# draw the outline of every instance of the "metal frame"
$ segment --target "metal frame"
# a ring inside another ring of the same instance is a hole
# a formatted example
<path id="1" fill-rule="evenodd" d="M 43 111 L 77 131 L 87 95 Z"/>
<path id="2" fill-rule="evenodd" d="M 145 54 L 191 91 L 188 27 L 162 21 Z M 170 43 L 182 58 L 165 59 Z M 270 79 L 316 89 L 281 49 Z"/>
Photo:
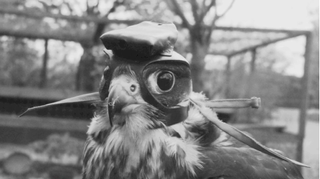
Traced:
<path id="1" fill-rule="evenodd" d="M 302 92 L 301 97 L 299 120 L 299 131 L 297 137 L 298 141 L 297 148 L 297 152 L 296 159 L 302 163 L 303 157 L 303 143 L 305 135 L 305 130 L 307 110 L 309 105 L 309 99 L 310 77 L 310 69 L 312 46 L 312 40 L 313 40 L 311 31 L 301 30 L 293 30 L 271 29 L 248 28 L 226 27 L 218 27 L 215 29 L 222 30 L 244 32 L 267 32 L 265 33 L 276 32 L 284 33 L 288 36 L 284 37 L 275 39 L 263 42 L 259 44 L 247 47 L 242 49 L 225 55 L 227 57 L 226 72 L 225 71 L 226 77 L 226 96 L 228 96 L 230 89 L 231 61 L 233 56 L 248 52 L 250 51 L 252 53 L 252 57 L 250 65 L 250 76 L 252 76 L 255 70 L 256 52 L 257 49 L 275 43 L 300 36 L 304 36 L 306 40 L 305 39 L 304 70 L 303 76 L 301 79 Z M 214 53 L 211 54 L 215 55 Z"/>

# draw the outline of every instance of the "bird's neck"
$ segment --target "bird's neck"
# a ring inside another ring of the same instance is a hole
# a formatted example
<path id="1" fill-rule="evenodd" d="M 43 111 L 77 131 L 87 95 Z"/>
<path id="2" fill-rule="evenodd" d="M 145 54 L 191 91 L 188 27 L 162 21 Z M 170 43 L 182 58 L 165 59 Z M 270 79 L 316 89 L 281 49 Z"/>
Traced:
<path id="1" fill-rule="evenodd" d="M 119 171 L 125 175 L 143 171 L 147 172 L 149 176 L 160 175 L 159 171 L 164 171 L 159 178 L 168 178 L 183 174 L 194 175 L 196 168 L 201 168 L 201 164 L 200 159 L 201 155 L 198 146 L 191 141 L 186 141 L 180 138 L 169 136 L 164 129 L 154 129 L 145 131 L 134 135 L 124 127 L 114 127 L 112 130 L 107 140 L 105 145 L 108 156 L 114 156 L 115 158 L 110 158 L 110 162 L 114 162 L 115 167 L 118 167 Z"/>
<path id="2" fill-rule="evenodd" d="M 101 124 L 106 122 L 106 116 L 102 115 L 98 115 L 93 120 L 89 128 L 88 134 L 92 137 L 88 144 L 87 150 L 93 149 L 95 157 L 88 159 L 87 163 L 97 163 L 99 166 L 101 162 L 104 163 L 102 171 L 106 173 L 111 178 L 179 178 L 187 175 L 191 176 L 195 175 L 196 169 L 202 167 L 201 159 L 202 157 L 199 147 L 195 140 L 186 139 L 185 137 L 174 136 L 169 134 L 165 128 L 154 128 L 152 121 L 148 118 L 137 115 L 138 116 L 131 115 L 130 118 L 125 119 L 126 123 L 125 125 L 115 125 L 108 129 L 108 124 Z M 178 131 L 186 131 L 183 124 L 174 125 L 182 130 Z M 94 170 L 93 165 L 90 165 L 87 170 L 89 171 Z"/>

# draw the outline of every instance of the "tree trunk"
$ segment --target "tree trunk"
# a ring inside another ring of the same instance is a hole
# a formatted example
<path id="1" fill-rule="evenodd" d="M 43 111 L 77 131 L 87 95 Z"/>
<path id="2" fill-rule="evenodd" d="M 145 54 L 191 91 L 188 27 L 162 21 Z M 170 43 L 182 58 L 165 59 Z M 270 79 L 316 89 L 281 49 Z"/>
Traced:
<path id="1" fill-rule="evenodd" d="M 192 78 L 193 84 L 193 91 L 198 92 L 204 91 L 205 92 L 204 86 L 203 73 L 205 68 L 205 64 L 204 59 L 206 56 L 208 49 L 208 45 L 206 44 L 200 44 L 198 40 L 194 38 L 190 37 L 192 38 L 191 43 L 191 50 L 192 54 L 191 65 Z"/>
<path id="2" fill-rule="evenodd" d="M 84 51 L 83 55 L 81 57 L 78 68 L 76 76 L 76 90 L 81 91 L 92 91 L 96 90 L 94 89 L 95 79 L 93 74 L 95 62 L 95 57 L 92 52 L 93 45 L 86 45 L 82 44 Z"/>

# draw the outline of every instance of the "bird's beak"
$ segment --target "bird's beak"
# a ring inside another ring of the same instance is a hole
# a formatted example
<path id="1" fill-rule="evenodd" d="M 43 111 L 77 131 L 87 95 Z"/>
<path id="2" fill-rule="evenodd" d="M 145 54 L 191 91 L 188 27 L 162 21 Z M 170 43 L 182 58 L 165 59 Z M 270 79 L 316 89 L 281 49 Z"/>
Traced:
<path id="1" fill-rule="evenodd" d="M 127 85 L 119 83 L 118 84 L 112 85 L 109 90 L 109 94 L 107 102 L 108 102 L 108 108 L 110 124 L 112 125 L 114 122 L 119 123 L 124 122 L 123 120 L 118 117 L 116 117 L 117 115 L 122 114 L 127 114 L 133 110 L 136 105 L 131 105 L 133 104 L 137 104 L 137 100 L 135 99 L 134 95 L 131 94 L 130 89 L 128 89 Z M 116 121 L 118 120 L 122 120 L 123 121 Z"/>

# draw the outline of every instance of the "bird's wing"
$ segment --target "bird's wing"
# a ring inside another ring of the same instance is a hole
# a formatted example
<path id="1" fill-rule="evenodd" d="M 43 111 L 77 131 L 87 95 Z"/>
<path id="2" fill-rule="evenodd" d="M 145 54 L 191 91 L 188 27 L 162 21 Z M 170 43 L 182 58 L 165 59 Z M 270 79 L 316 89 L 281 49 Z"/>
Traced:
<path id="1" fill-rule="evenodd" d="M 223 147 L 211 147 L 203 148 L 203 164 L 204 168 L 200 169 L 198 173 L 198 178 L 231 179 L 303 179 L 303 178 L 299 171 L 297 166 L 291 163 L 272 157 L 250 148 Z"/>
<path id="2" fill-rule="evenodd" d="M 236 139 L 253 148 L 259 151 L 282 160 L 293 163 L 300 166 L 307 167 L 309 166 L 294 160 L 288 158 L 279 153 L 276 152 L 268 148 L 261 144 L 253 138 L 240 130 L 217 119 L 216 114 L 209 108 L 211 107 L 206 106 L 203 101 L 195 99 L 190 98 L 190 100 L 195 107 L 198 108 L 201 113 L 206 119 L 210 121 L 216 126 L 220 129 Z"/>
<path id="3" fill-rule="evenodd" d="M 212 135 L 214 130 L 208 130 L 211 128 L 218 128 L 225 132 L 236 139 L 253 148 L 236 147 L 235 145 L 224 145 L 225 142 L 219 143 L 216 142 L 220 137 L 213 139 L 211 138 L 212 143 L 209 145 L 202 145 L 203 149 L 202 152 L 204 156 L 202 160 L 204 168 L 200 169 L 198 174 L 198 178 L 231 179 L 303 179 L 299 171 L 298 165 L 303 166 L 305 165 L 287 158 L 279 153 L 262 145 L 251 137 L 243 132 L 233 127 L 219 121 L 215 113 L 205 105 L 201 105 L 201 101 L 197 101 L 195 106 L 205 118 L 205 120 L 212 122 L 209 126 L 207 122 L 205 125 L 191 125 L 188 129 L 192 129 L 194 127 L 201 131 L 200 133 L 203 134 L 202 138 L 209 138 L 205 135 Z M 197 132 L 197 130 L 188 130 L 192 132 Z M 193 110 L 194 114 L 197 111 Z M 188 120 L 192 122 L 194 120 Z M 221 136 L 221 132 L 218 136 Z M 203 132 L 204 131 L 210 131 L 208 132 Z"/>

